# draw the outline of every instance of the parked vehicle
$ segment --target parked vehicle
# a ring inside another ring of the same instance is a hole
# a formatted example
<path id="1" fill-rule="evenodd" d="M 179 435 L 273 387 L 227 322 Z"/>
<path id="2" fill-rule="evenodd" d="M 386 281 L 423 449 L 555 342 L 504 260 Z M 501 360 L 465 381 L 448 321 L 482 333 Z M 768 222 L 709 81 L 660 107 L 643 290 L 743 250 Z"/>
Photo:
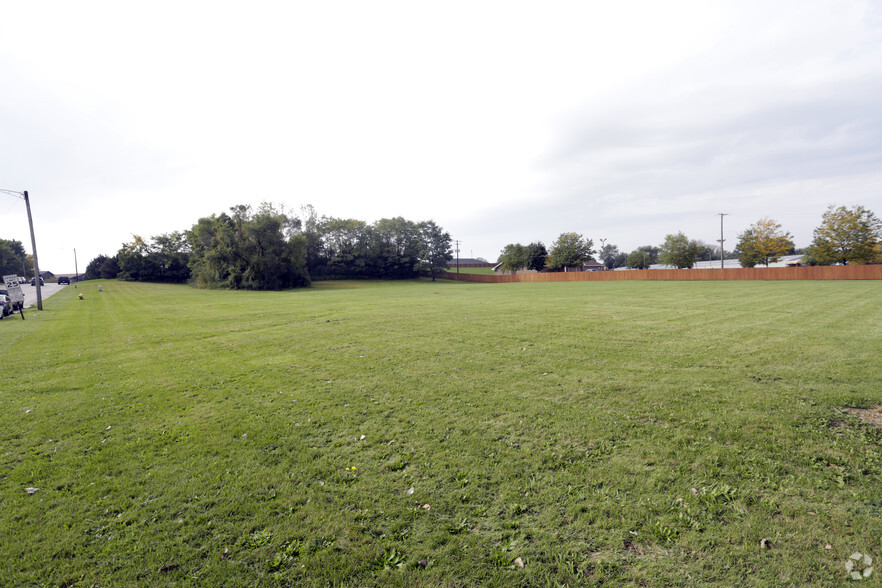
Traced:
<path id="1" fill-rule="evenodd" d="M 9 304 L 10 308 L 10 313 L 19 311 L 23 305 L 23 302 L 12 303 L 7 289 L 3 288 L 0 288 L 0 301 L 5 301 Z"/>
<path id="2" fill-rule="evenodd" d="M 5 295 L 0 295 L 0 318 L 4 318 L 10 315 L 14 312 L 12 306 L 9 296 L 4 294 Z"/>
<path id="3" fill-rule="evenodd" d="M 71 283 L 69 278 L 65 276 L 60 276 L 56 282 L 60 285 L 65 284 L 70 285 L 70 283 Z"/>
<path id="4" fill-rule="evenodd" d="M 36 278 L 32 278 L 30 282 L 31 287 L 36 285 Z M 44 284 L 44 280 L 41 276 L 41 278 L 39 278 L 41 287 L 42 286 L 46 284 Z"/>

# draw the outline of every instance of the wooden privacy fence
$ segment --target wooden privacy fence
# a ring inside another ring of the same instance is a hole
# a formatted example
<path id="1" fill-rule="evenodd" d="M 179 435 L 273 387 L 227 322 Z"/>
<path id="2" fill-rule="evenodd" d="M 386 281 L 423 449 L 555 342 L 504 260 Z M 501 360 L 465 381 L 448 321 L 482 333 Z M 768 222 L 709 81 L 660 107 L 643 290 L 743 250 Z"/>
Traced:
<path id="1" fill-rule="evenodd" d="M 662 269 L 577 272 L 553 272 L 507 275 L 488 275 L 448 272 L 437 276 L 447 279 L 472 282 L 493 283 L 582 281 L 608 281 L 631 280 L 666 281 L 754 280 L 882 280 L 882 265 L 860 265 L 858 266 L 819 266 L 797 267 L 692 269 Z"/>

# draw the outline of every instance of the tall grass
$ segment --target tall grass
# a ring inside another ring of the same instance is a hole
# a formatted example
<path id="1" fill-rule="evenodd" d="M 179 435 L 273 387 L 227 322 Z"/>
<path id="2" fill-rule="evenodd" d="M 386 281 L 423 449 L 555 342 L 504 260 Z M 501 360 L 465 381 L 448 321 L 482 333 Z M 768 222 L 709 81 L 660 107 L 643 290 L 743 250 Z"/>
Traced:
<path id="1" fill-rule="evenodd" d="M 842 409 L 882 404 L 880 288 L 876 282 L 577 283 L 485 285 L 422 280 L 396 283 L 322 283 L 306 290 L 275 293 L 211 292 L 182 287 L 110 282 L 67 288 L 21 320 L 0 322 L 8 371 L 0 399 L 0 576 L 10 584 L 89 585 L 353 585 L 758 584 L 775 585 L 830 584 L 848 579 L 844 564 L 856 550 L 882 559 L 882 455 L 879 432 Z"/>

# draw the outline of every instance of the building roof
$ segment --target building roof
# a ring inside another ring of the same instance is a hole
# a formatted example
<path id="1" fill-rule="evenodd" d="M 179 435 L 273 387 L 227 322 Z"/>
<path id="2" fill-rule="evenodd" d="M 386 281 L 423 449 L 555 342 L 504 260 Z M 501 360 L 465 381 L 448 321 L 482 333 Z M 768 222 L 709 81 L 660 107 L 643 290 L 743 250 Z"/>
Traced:
<path id="1" fill-rule="evenodd" d="M 466 264 L 488 264 L 492 263 L 485 260 L 481 260 L 472 258 L 461 258 L 457 259 L 455 258 L 449 261 L 447 265 L 456 265 L 457 263 L 461 265 Z"/>

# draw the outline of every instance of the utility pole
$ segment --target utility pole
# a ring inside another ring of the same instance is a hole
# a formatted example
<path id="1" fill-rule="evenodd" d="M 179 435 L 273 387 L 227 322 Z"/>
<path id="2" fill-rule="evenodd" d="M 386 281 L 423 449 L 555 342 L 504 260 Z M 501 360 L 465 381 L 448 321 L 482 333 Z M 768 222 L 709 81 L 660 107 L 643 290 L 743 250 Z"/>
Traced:
<path id="1" fill-rule="evenodd" d="M 721 237 L 719 240 L 721 248 L 721 269 L 725 268 L 724 267 L 724 243 L 725 239 L 723 237 L 723 217 L 728 215 L 728 213 L 717 213 L 721 218 L 721 225 L 720 223 L 721 231 Z"/>
<path id="2" fill-rule="evenodd" d="M 77 259 L 76 250 L 74 247 L 75 267 L 75 281 L 74 283 L 76 289 L 78 284 L 79 279 L 78 270 Z"/>
<path id="3" fill-rule="evenodd" d="M 28 191 L 23 191 L 23 196 L 26 206 L 31 236 L 34 262 L 35 282 L 37 301 L 37 309 L 43 311 L 42 304 L 41 279 L 39 269 L 37 252 L 30 205 Z"/>
<path id="4" fill-rule="evenodd" d="M 456 259 L 457 268 L 456 273 L 458 274 L 460 273 L 459 262 L 459 254 L 460 248 L 459 248 L 461 241 L 457 240 L 454 241 L 455 245 Z"/>
<path id="5" fill-rule="evenodd" d="M 10 190 L 6 190 L 0 189 L 0 192 L 20 197 L 25 201 L 31 237 L 34 264 L 35 282 L 37 301 L 37 306 L 38 310 L 43 310 L 42 305 L 42 295 L 36 245 L 31 211 L 30 207 L 28 191 L 19 192 Z"/>

